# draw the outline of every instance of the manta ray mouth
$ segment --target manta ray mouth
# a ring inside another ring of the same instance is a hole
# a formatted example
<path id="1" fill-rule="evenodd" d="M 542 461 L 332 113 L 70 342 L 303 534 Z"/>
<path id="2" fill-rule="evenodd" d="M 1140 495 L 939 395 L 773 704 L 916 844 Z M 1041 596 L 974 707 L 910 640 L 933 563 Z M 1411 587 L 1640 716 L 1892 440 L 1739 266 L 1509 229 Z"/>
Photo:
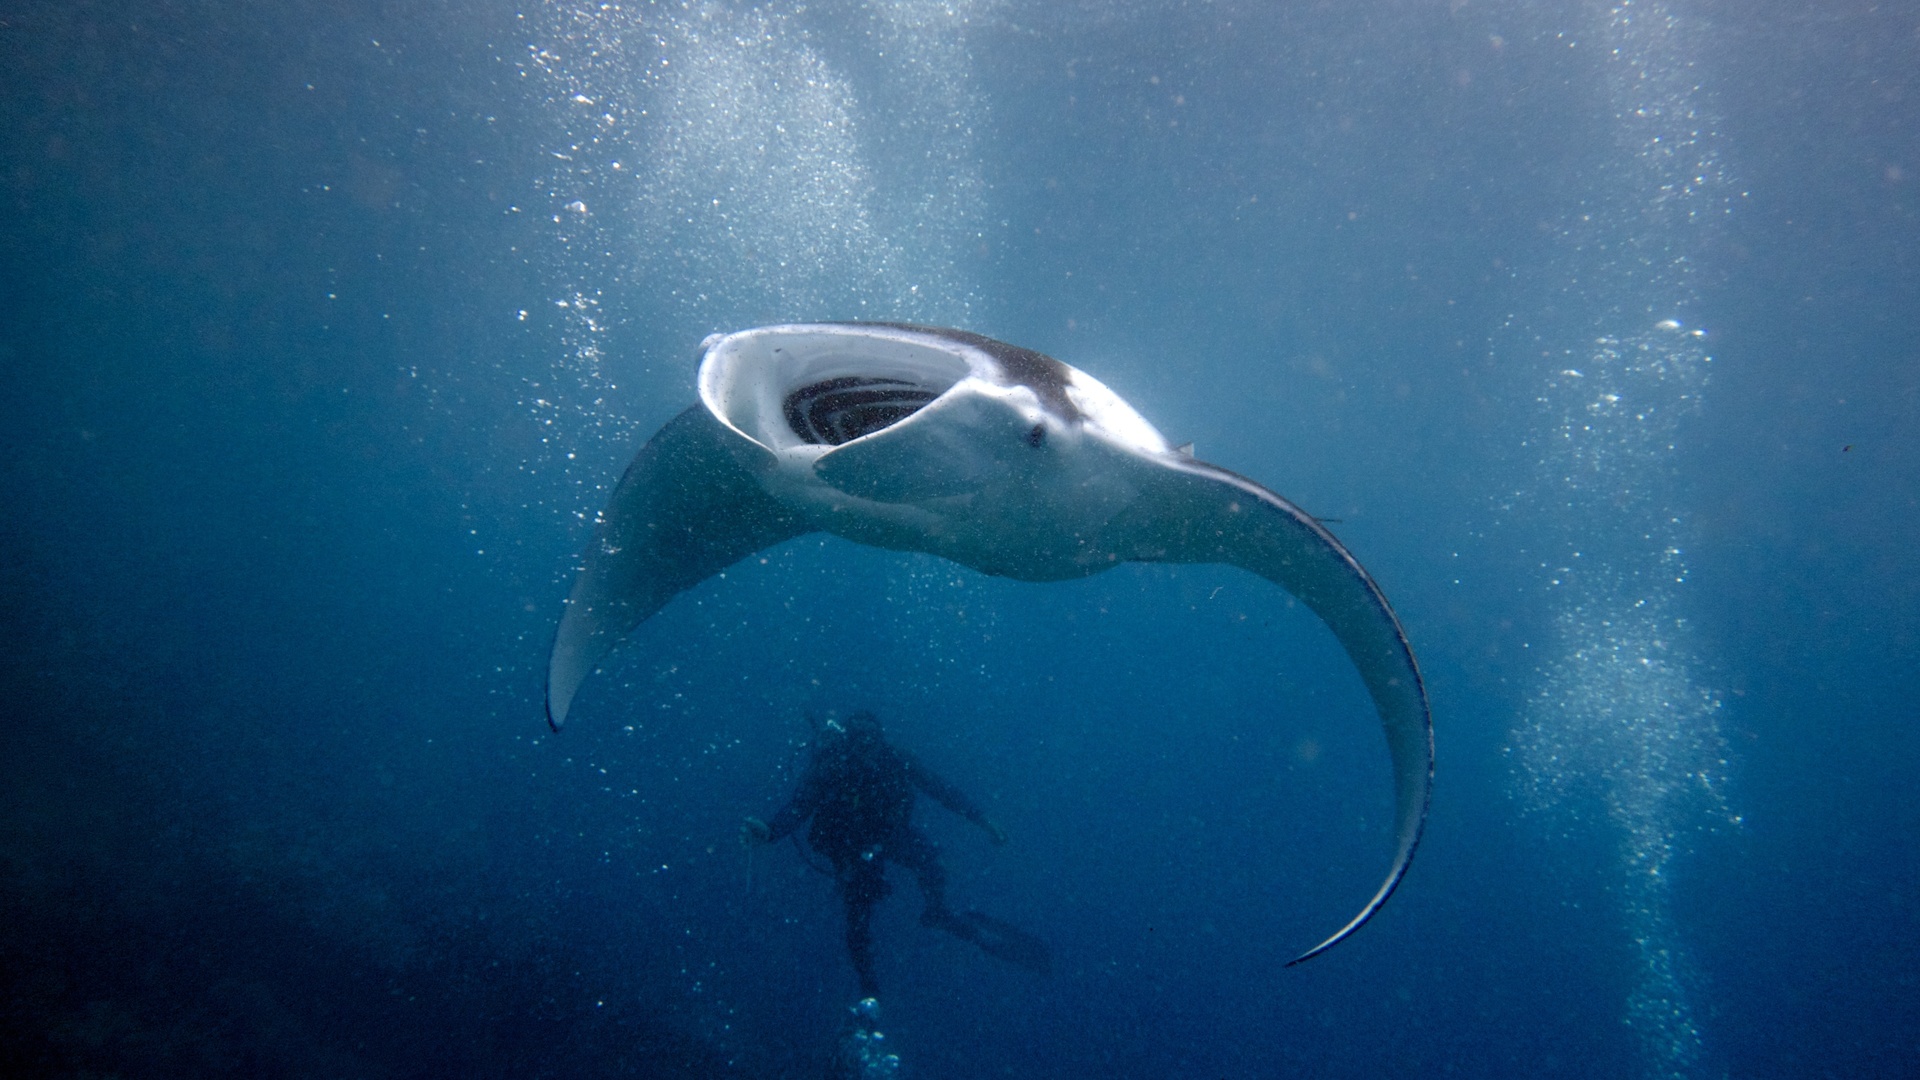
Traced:
<path id="1" fill-rule="evenodd" d="M 838 451 L 847 444 L 901 425 L 972 376 L 994 373 L 990 357 L 966 345 L 925 332 L 891 327 L 796 324 L 753 330 L 711 339 L 705 344 L 699 379 L 701 400 L 716 417 L 739 434 L 797 468 L 808 469 L 826 453 Z"/>
<path id="2" fill-rule="evenodd" d="M 805 384 L 784 396 L 783 413 L 791 432 L 808 444 L 837 446 L 885 429 L 915 414 L 943 392 L 903 380 L 883 377 L 842 376 Z"/>

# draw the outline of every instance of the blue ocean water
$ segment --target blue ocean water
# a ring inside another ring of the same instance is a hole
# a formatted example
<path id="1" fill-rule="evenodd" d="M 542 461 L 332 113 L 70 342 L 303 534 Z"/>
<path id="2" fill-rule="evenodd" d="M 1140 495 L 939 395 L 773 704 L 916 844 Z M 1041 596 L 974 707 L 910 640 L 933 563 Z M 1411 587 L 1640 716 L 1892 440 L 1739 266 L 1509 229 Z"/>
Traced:
<path id="1" fill-rule="evenodd" d="M 912 1077 L 1900 1076 L 1920 1049 L 1915 686 L 1920 637 L 1920 18 L 1908 4 L 1687 2 L 903 3 L 119 3 L 17 0 L 0 8 L 0 548 L 7 738 L 0 765 L 0 1069 L 11 1075 L 821 1077 L 855 992 L 832 886 L 785 846 L 746 855 L 738 823 L 780 805 L 805 758 L 806 712 L 866 708 L 1008 828 L 1005 848 L 923 800 L 955 897 L 1046 937 L 1055 972 L 1043 980 L 921 928 L 904 878 L 878 920 L 887 1041 Z M 1378 579 L 1406 626 L 1433 695 L 1439 767 L 1428 837 L 1396 897 L 1356 938 L 1304 966 L 1280 966 L 1353 915 L 1388 864 L 1391 796 L 1378 721 L 1331 635 L 1274 589 L 1231 568 L 1127 566 L 1078 582 L 1031 586 L 815 535 L 775 548 L 686 593 L 632 636 L 552 735 L 540 708 L 547 647 L 592 520 L 639 443 L 692 401 L 696 344 L 713 331 L 822 319 L 900 319 L 960 326 L 1055 355 L 1105 381 L 1173 439 L 1320 514 Z"/>

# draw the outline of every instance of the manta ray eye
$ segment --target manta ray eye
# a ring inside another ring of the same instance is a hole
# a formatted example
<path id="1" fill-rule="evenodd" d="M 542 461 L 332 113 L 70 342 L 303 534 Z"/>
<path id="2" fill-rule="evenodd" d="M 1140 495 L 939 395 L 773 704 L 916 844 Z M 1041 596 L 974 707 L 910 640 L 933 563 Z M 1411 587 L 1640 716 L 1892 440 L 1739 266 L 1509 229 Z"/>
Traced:
<path id="1" fill-rule="evenodd" d="M 807 384 L 787 394 L 782 406 L 790 430 L 808 443 L 836 446 L 889 427 L 909 417 L 940 395 L 935 391 L 898 379 L 844 376 Z"/>

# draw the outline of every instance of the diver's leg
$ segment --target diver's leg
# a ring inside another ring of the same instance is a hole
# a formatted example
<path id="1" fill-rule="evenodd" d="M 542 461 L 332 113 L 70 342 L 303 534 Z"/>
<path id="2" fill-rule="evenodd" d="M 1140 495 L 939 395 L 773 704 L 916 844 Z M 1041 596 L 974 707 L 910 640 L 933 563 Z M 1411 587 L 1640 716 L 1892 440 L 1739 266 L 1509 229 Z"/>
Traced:
<path id="1" fill-rule="evenodd" d="M 908 826 L 888 849 L 891 857 L 913 873 L 926 902 L 920 920 L 923 926 L 938 927 L 958 936 L 970 939 L 975 935 L 971 924 L 956 917 L 946 906 L 944 869 L 939 860 L 937 845 L 914 827 Z"/>
<path id="2" fill-rule="evenodd" d="M 878 901 L 884 893 L 883 866 L 877 860 L 855 864 L 840 880 L 847 922 L 846 945 L 859 982 L 861 997 L 877 997 L 878 987 L 873 961 L 872 916 Z"/>

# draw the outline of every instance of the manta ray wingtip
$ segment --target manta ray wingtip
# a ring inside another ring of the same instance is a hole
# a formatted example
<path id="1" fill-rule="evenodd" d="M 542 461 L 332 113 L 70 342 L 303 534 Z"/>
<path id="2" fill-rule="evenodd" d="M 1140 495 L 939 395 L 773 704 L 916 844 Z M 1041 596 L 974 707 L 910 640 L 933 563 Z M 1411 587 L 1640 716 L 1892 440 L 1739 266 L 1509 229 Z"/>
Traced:
<path id="1" fill-rule="evenodd" d="M 1327 943 L 1316 947 L 1283 963 L 1283 968 L 1290 968 L 1298 965 L 1319 955 L 1330 947 L 1331 943 Z"/>
<path id="2" fill-rule="evenodd" d="M 1283 967 L 1291 968 L 1318 956 L 1344 941 L 1372 914 L 1370 910 L 1368 914 L 1321 943 L 1284 963 Z"/>

